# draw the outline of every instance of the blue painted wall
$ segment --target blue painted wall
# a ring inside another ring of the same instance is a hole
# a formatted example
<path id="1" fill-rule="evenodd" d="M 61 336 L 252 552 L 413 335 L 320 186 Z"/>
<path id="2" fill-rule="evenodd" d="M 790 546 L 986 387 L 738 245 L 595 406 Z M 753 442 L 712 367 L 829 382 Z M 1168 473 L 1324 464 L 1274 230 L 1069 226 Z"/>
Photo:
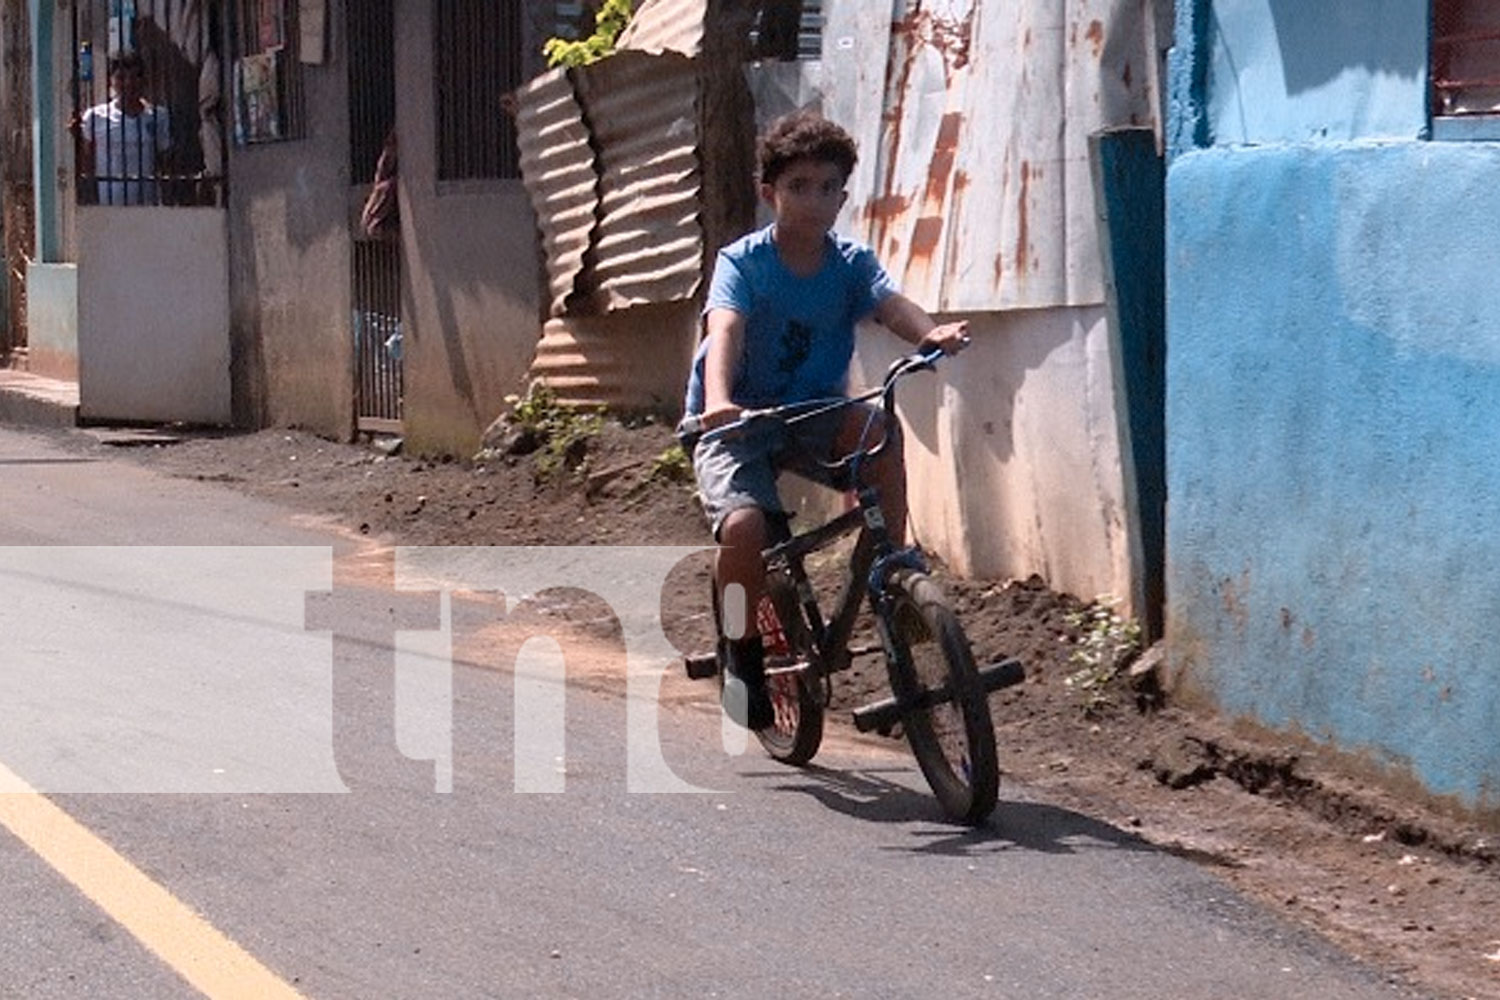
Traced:
<path id="1" fill-rule="evenodd" d="M 1178 3 L 1178 64 L 1184 71 L 1196 66 L 1202 128 L 1215 144 L 1251 144 L 1368 138 L 1416 138 L 1426 126 L 1426 79 L 1429 0 L 1190 0 Z M 1174 96 L 1185 96 L 1195 83 L 1191 80 L 1173 80 Z"/>
<path id="2" fill-rule="evenodd" d="M 1234 87 L 1245 106 L 1282 101 L 1278 142 L 1251 148 L 1222 133 L 1226 85 L 1205 67 L 1220 65 L 1202 18 L 1233 9 L 1261 62 L 1287 49 L 1289 24 L 1320 35 L 1322 48 L 1349 65 L 1399 64 L 1387 32 L 1365 33 L 1310 15 L 1312 26 L 1276 15 L 1277 3 L 1185 1 L 1179 5 L 1178 45 L 1198 52 L 1173 66 L 1173 157 L 1167 178 L 1167 632 L 1175 665 L 1224 709 L 1358 753 L 1478 812 L 1500 811 L 1500 435 L 1500 144 L 1323 140 L 1318 122 L 1366 122 L 1379 82 L 1332 74 L 1344 96 L 1290 103 L 1266 65 L 1238 74 Z M 1381 114 L 1386 121 L 1423 118 L 1421 87 Z M 1393 15 L 1420 5 L 1371 2 Z M 1287 142 L 1293 129 L 1315 138 Z"/>

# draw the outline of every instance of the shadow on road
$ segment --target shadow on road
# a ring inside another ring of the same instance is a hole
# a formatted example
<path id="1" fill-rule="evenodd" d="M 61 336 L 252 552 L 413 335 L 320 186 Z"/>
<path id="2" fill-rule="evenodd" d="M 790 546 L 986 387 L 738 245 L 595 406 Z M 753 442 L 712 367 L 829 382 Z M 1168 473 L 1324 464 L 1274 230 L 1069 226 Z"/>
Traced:
<path id="1" fill-rule="evenodd" d="M 1144 840 L 1107 824 L 1075 812 L 1043 803 L 1002 799 L 986 823 L 976 828 L 958 824 L 948 818 L 931 794 L 914 790 L 883 775 L 910 773 L 900 768 L 849 771 L 807 766 L 776 786 L 777 790 L 807 794 L 829 809 L 868 822 L 896 824 L 937 824 L 913 830 L 914 846 L 888 848 L 916 853 L 964 856 L 1018 849 L 1057 854 L 1069 854 L 1092 849 L 1155 850 Z M 761 772 L 764 776 L 788 777 L 785 771 Z"/>

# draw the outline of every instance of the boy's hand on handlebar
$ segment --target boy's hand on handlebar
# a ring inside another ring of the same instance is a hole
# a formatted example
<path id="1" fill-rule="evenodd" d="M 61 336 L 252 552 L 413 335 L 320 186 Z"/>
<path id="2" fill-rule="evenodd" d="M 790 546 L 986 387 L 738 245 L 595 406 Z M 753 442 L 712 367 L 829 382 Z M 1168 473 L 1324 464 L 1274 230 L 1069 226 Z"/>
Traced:
<path id="1" fill-rule="evenodd" d="M 743 408 L 732 403 L 726 403 L 704 410 L 699 419 L 703 430 L 711 430 L 739 420 L 743 414 Z"/>
<path id="2" fill-rule="evenodd" d="M 937 348 L 947 355 L 954 355 L 969 345 L 971 341 L 968 331 L 968 320 L 962 320 L 936 326 L 924 337 L 919 347 L 920 349 Z"/>

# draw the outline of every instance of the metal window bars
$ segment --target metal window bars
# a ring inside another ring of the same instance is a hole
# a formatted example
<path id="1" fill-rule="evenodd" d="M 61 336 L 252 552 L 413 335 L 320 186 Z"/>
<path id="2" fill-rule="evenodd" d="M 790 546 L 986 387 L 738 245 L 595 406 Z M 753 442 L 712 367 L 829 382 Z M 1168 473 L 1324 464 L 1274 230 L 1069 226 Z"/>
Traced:
<path id="1" fill-rule="evenodd" d="M 302 27 L 298 0 L 234 0 L 233 43 L 235 57 L 230 71 L 235 142 L 240 145 L 306 138 L 301 60 Z"/>
<path id="2" fill-rule="evenodd" d="M 756 9 L 750 40 L 752 57 L 756 59 L 793 60 L 816 60 L 821 58 L 822 0 L 761 0 Z"/>
<path id="3" fill-rule="evenodd" d="M 362 0 L 349 6 L 346 10 L 350 128 L 350 159 L 351 179 L 354 184 L 368 184 L 374 180 L 376 165 L 394 124 L 396 106 L 394 0 Z"/>
<path id="4" fill-rule="evenodd" d="M 79 203 L 114 205 L 215 205 L 223 202 L 223 129 L 219 96 L 218 5 L 204 0 L 82 0 L 74 6 L 72 79 L 73 111 L 68 124 L 75 141 L 77 196 Z"/>
<path id="5" fill-rule="evenodd" d="M 366 204 L 353 245 L 351 285 L 354 353 L 356 427 L 361 432 L 400 433 L 403 404 L 403 336 L 401 314 L 401 249 L 398 218 L 393 203 L 386 201 L 383 211 L 370 212 L 370 199 L 380 186 L 399 182 L 395 145 L 390 146 L 391 159 L 378 169 L 388 141 L 395 142 L 395 0 L 362 0 L 346 7 L 347 67 L 349 94 L 351 180 L 361 201 Z M 365 226 L 379 219 L 377 232 L 369 232 Z M 395 199 L 397 191 L 389 187 L 385 196 Z"/>
<path id="6" fill-rule="evenodd" d="M 519 156 L 512 117 L 505 112 L 504 101 L 522 82 L 522 24 L 519 3 L 494 0 L 437 0 L 435 46 L 438 180 L 447 181 L 520 177 Z"/>
<path id="7" fill-rule="evenodd" d="M 1500 115 L 1500 7 L 1491 0 L 1434 0 L 1431 48 L 1432 113 L 1441 116 Z"/>

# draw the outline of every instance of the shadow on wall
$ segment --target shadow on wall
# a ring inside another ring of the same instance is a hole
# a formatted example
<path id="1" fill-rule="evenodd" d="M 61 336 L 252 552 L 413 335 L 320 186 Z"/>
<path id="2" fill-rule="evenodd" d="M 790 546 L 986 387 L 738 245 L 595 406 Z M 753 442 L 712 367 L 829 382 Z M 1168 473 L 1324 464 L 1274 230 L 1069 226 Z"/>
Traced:
<path id="1" fill-rule="evenodd" d="M 1428 30 L 1425 5 L 1403 0 L 1363 0 L 1359 3 L 1310 2 L 1306 0 L 1267 0 L 1282 58 L 1283 75 L 1287 93 L 1292 96 L 1318 88 L 1337 78 L 1347 68 L 1361 68 L 1372 73 L 1414 79 L 1425 71 Z"/>
<path id="2" fill-rule="evenodd" d="M 976 344 L 961 356 L 941 361 L 933 379 L 916 378 L 898 394 L 898 405 L 907 422 L 905 429 L 907 440 L 934 454 L 940 453 L 938 416 L 944 401 L 944 383 L 952 385 L 964 401 L 963 420 L 981 431 L 984 451 L 1001 463 L 1015 456 L 1015 402 L 1029 374 L 1043 369 L 1054 354 L 1067 348 L 1075 334 L 1065 310 L 1059 312 L 1060 323 L 1045 321 L 1016 326 L 1008 314 L 999 314 L 1003 328 L 990 328 L 997 318 L 991 313 L 970 317 Z M 912 348 L 877 326 L 882 336 L 860 336 L 856 371 L 850 387 L 876 384 L 886 366 Z M 1016 315 L 1036 317 L 1042 314 L 1030 312 Z"/>

